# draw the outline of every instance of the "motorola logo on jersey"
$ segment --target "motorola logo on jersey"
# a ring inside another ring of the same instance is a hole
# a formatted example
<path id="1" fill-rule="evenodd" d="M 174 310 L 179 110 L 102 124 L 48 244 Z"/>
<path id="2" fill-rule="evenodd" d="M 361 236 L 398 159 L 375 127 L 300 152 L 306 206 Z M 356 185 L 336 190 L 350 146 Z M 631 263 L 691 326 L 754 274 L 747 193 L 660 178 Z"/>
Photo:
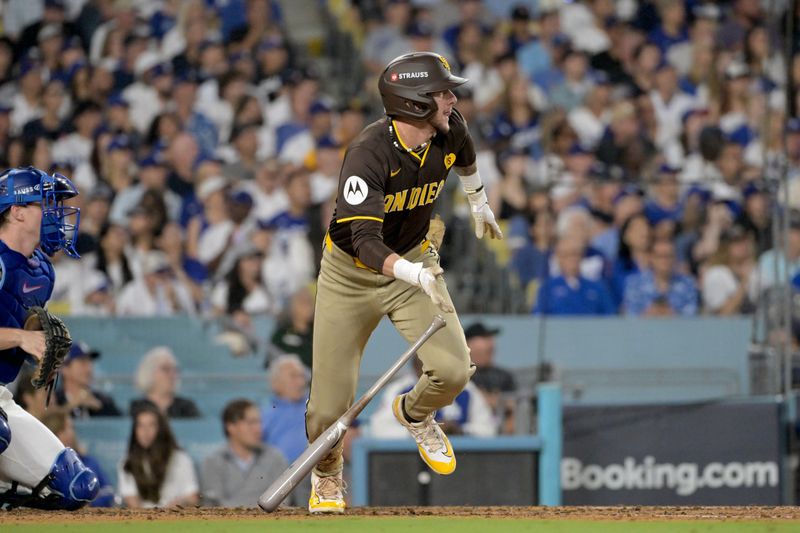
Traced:
<path id="1" fill-rule="evenodd" d="M 343 193 L 345 201 L 351 205 L 359 205 L 366 199 L 368 188 L 366 182 L 361 177 L 353 175 L 348 178 L 344 184 Z"/>

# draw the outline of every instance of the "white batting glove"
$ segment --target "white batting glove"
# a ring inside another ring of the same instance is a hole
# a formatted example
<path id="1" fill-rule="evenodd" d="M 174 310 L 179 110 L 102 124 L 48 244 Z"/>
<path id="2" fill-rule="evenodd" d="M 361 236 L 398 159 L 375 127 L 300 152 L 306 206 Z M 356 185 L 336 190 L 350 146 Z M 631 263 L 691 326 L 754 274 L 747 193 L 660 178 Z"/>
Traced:
<path id="1" fill-rule="evenodd" d="M 443 275 L 443 269 L 437 265 L 430 267 L 424 267 L 422 263 L 414 263 L 402 258 L 395 261 L 393 269 L 395 278 L 421 288 L 442 311 L 446 313 L 454 312 L 454 308 L 437 282 L 438 278 Z"/>
<path id="2" fill-rule="evenodd" d="M 496 221 L 495 216 L 489 206 L 487 196 L 484 190 L 482 189 L 476 192 L 467 193 L 467 197 L 471 207 L 471 213 L 475 223 L 475 229 L 476 237 L 480 239 L 483 238 L 484 234 L 488 234 L 492 239 L 502 239 L 503 235 Z"/>

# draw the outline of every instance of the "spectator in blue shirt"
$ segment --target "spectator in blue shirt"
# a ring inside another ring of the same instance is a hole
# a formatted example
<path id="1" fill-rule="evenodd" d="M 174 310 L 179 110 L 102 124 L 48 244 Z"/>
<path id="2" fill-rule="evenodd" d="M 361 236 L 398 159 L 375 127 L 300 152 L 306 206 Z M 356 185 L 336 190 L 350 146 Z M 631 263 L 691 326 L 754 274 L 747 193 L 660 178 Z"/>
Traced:
<path id="1" fill-rule="evenodd" d="M 534 312 L 536 314 L 561 315 L 610 315 L 616 313 L 616 308 L 613 302 L 611 295 L 603 281 L 593 281 L 581 276 L 580 269 L 581 261 L 585 252 L 585 244 L 576 238 L 568 237 L 562 237 L 556 245 L 555 254 L 558 263 L 560 274 L 547 280 L 540 288 Z"/>
<path id="2" fill-rule="evenodd" d="M 527 287 L 529 283 L 535 280 L 540 281 L 548 277 L 549 263 L 552 251 L 554 236 L 555 222 L 553 213 L 547 209 L 529 214 L 529 235 L 531 240 L 517 250 L 514 254 L 511 261 L 511 267 L 518 277 L 522 287 Z"/>
<path id="3" fill-rule="evenodd" d="M 652 246 L 651 261 L 651 268 L 629 277 L 626 282 L 624 296 L 624 310 L 626 314 L 638 316 L 668 316 L 673 315 L 690 316 L 698 314 L 698 293 L 695 281 L 691 277 L 677 272 L 675 246 L 671 240 L 659 240 Z"/>
<path id="4" fill-rule="evenodd" d="M 651 188 L 649 197 L 645 205 L 645 213 L 651 225 L 654 226 L 658 225 L 665 221 L 670 221 L 676 224 L 680 221 L 682 212 L 682 206 L 680 200 L 680 192 L 677 174 L 678 176 L 679 169 L 664 164 L 659 169 L 655 177 L 655 183 Z"/>
<path id="5" fill-rule="evenodd" d="M 661 24 L 650 32 L 647 40 L 657 45 L 660 49 L 662 54 L 666 54 L 670 47 L 676 44 L 684 42 L 689 39 L 688 30 L 685 23 L 685 11 L 684 2 L 672 0 L 660 0 L 656 3 L 661 20 Z"/>
<path id="6" fill-rule="evenodd" d="M 280 450 L 290 464 L 305 450 L 307 443 L 305 428 L 305 415 L 308 381 L 308 371 L 297 355 L 283 355 L 275 359 L 270 366 L 270 377 L 271 385 L 274 396 L 262 409 L 262 416 L 263 428 L 262 440 Z"/>

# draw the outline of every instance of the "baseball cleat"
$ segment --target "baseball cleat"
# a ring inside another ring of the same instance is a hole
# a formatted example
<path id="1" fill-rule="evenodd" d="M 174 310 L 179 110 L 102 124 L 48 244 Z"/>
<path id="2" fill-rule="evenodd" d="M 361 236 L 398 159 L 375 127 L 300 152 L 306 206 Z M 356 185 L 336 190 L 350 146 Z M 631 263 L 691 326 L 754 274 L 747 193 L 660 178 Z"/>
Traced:
<path id="1" fill-rule="evenodd" d="M 343 513 L 346 506 L 344 498 L 345 485 L 341 471 L 339 473 L 331 476 L 321 477 L 312 471 L 311 478 L 311 490 L 308 508 L 310 513 Z"/>
<path id="2" fill-rule="evenodd" d="M 456 459 L 449 440 L 447 436 L 435 421 L 435 412 L 430 413 L 423 421 L 415 423 L 408 422 L 403 414 L 402 403 L 404 395 L 400 395 L 394 399 L 392 409 L 395 417 L 412 435 L 417 443 L 420 456 L 433 471 L 442 475 L 449 475 L 456 469 Z"/>

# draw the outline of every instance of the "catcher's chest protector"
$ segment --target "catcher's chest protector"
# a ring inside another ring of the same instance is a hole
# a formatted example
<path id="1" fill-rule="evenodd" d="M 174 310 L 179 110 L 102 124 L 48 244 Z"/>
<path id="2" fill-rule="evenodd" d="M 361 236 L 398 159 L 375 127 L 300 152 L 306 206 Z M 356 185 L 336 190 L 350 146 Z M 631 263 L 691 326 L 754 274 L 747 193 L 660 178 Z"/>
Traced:
<path id="1" fill-rule="evenodd" d="M 10 249 L 0 240 L 0 327 L 21 328 L 27 315 L 27 308 L 34 306 L 44 306 L 52 293 L 54 281 L 54 270 L 48 258 L 39 250 L 35 251 L 33 257 L 29 259 Z M 24 360 L 24 355 L 16 350 L 0 351 L 0 384 L 12 382 L 16 377 Z"/>

